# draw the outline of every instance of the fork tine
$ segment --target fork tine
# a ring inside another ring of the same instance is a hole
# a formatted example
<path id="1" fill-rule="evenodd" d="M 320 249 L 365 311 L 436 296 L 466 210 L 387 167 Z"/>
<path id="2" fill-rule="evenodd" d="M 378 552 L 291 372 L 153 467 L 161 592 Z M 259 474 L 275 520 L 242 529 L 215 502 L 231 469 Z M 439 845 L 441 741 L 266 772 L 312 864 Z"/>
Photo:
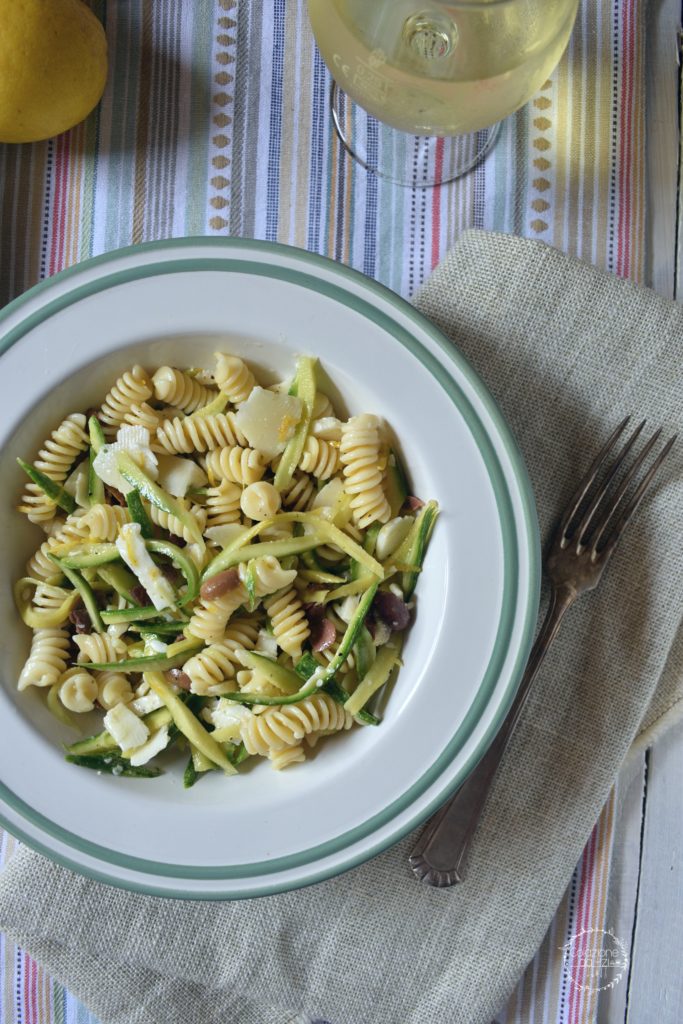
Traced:
<path id="1" fill-rule="evenodd" d="M 605 476 L 595 496 L 591 502 L 573 535 L 579 548 L 583 547 L 583 540 L 594 517 L 611 483 L 629 452 L 645 426 L 647 420 L 642 420 L 630 436 L 608 468 Z"/>
<path id="2" fill-rule="evenodd" d="M 558 533 L 560 537 L 564 537 L 568 527 L 593 483 L 600 468 L 626 427 L 630 420 L 628 415 L 615 429 L 589 468 L 576 491 L 569 501 L 567 508 L 559 524 Z"/>
<path id="3" fill-rule="evenodd" d="M 678 436 L 674 435 L 666 444 L 636 489 L 633 495 L 610 534 L 602 553 L 606 559 L 610 556 L 616 545 L 624 529 L 638 508 L 660 467 L 670 452 Z M 612 513 L 621 496 L 619 495 L 618 499 L 603 524 L 593 544 L 593 552 L 595 553 L 600 539 L 612 517 Z M 662 432 L 658 431 L 652 441 Z M 649 443 L 648 450 L 653 446 Z M 628 475 L 632 477 L 632 472 Z"/>
<path id="4" fill-rule="evenodd" d="M 591 543 L 592 550 L 596 551 L 608 525 L 622 501 L 627 489 L 644 462 L 646 458 L 661 435 L 661 428 L 659 428 L 645 445 L 619 484 L 608 505 L 603 511 L 595 527 Z"/>

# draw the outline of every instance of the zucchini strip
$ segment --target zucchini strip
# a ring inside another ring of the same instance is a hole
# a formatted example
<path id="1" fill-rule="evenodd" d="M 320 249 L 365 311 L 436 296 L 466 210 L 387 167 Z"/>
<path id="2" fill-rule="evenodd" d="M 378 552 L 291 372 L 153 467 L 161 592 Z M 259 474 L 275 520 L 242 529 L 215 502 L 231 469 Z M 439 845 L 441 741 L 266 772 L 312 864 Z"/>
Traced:
<path id="1" fill-rule="evenodd" d="M 37 485 L 45 494 L 49 500 L 69 514 L 76 510 L 76 500 L 58 484 L 32 465 L 17 457 L 16 461 L 33 483 Z"/>
<path id="2" fill-rule="evenodd" d="M 245 651 L 240 653 L 240 658 L 244 665 L 256 672 L 267 681 L 271 683 L 288 696 L 297 693 L 301 687 L 301 676 L 294 671 L 265 656 L 252 651 Z M 316 662 L 315 667 L 318 667 Z"/>
<path id="3" fill-rule="evenodd" d="M 237 774 L 236 770 L 221 748 L 201 724 L 192 712 L 174 692 L 159 671 L 149 671 L 144 674 L 144 679 L 165 704 L 179 730 L 189 742 L 214 764 L 221 768 L 227 776 Z"/>
<path id="4" fill-rule="evenodd" d="M 126 501 L 132 520 L 140 525 L 142 538 L 149 541 L 153 536 L 153 527 L 149 517 L 144 507 L 138 490 L 134 488 L 126 496 Z"/>
<path id="5" fill-rule="evenodd" d="M 236 552 L 245 548 L 257 548 L 249 543 L 266 528 L 289 522 L 302 523 L 311 527 L 319 537 L 318 544 L 331 543 L 362 565 L 381 580 L 385 574 L 382 565 L 359 545 L 318 512 L 288 512 L 280 513 L 254 525 L 237 538 L 209 563 L 202 576 L 203 581 L 244 559 L 243 555 L 235 557 Z M 271 544 L 291 544 L 295 541 L 305 541 L 309 535 Z"/>
<path id="6" fill-rule="evenodd" d="M 279 491 L 289 486 L 302 456 L 311 420 L 316 391 L 316 385 L 315 376 L 317 359 L 309 357 L 300 357 L 297 362 L 296 376 L 290 394 L 295 393 L 302 403 L 302 415 L 293 436 L 287 444 L 283 453 L 273 481 L 275 488 Z"/>
<path id="7" fill-rule="evenodd" d="M 141 778 L 154 778 L 164 774 L 160 768 L 144 766 L 132 766 L 129 760 L 112 752 L 99 755 L 82 755 L 66 754 L 66 760 L 70 763 L 117 776 Z"/>
<path id="8" fill-rule="evenodd" d="M 87 663 L 87 668 L 102 671 L 112 670 L 124 672 L 159 672 L 183 665 L 186 660 L 205 646 L 202 642 L 195 643 L 185 650 L 174 655 L 169 655 L 170 647 L 165 655 L 146 655 L 131 658 L 116 662 L 102 663 Z"/>
<path id="9" fill-rule="evenodd" d="M 367 702 L 374 694 L 379 689 L 387 682 L 393 669 L 400 660 L 400 648 L 389 643 L 379 649 L 374 662 L 370 667 L 354 692 L 347 700 L 344 705 L 346 710 L 355 715 L 359 713 Z"/>
<path id="10" fill-rule="evenodd" d="M 401 584 L 404 595 L 406 601 L 410 599 L 417 583 L 418 573 L 422 566 L 428 542 L 439 511 L 438 502 L 431 500 L 420 511 L 409 533 L 397 550 L 387 559 L 387 564 L 396 565 L 404 563 L 415 567 L 413 571 L 403 573 Z"/>
<path id="11" fill-rule="evenodd" d="M 94 629 L 98 633 L 104 633 L 105 629 L 93 591 L 90 585 L 80 573 L 65 565 L 56 557 L 48 553 L 47 557 L 61 570 L 79 594 L 87 611 Z"/>
<path id="12" fill-rule="evenodd" d="M 277 541 L 272 541 L 249 545 L 235 549 L 226 549 L 212 561 L 204 573 L 202 579 L 205 580 L 218 572 L 254 558 L 270 555 L 279 558 L 294 554 L 317 547 L 322 541 L 320 535 L 308 535 L 300 537 Z"/>

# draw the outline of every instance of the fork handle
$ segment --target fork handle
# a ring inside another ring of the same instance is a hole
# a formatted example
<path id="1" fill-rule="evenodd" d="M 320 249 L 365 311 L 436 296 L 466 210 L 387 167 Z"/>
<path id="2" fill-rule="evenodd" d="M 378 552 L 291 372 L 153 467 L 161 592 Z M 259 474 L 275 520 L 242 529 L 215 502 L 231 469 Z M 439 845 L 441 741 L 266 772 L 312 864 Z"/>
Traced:
<path id="1" fill-rule="evenodd" d="M 558 631 L 562 618 L 577 596 L 574 588 L 562 587 L 552 589 L 548 610 L 541 629 L 532 648 L 526 668 L 514 700 L 494 740 L 483 757 L 456 793 L 428 822 L 409 859 L 413 871 L 420 880 L 437 887 L 446 887 L 462 882 L 465 876 L 465 858 L 484 806 L 491 784 L 524 705 L 532 683 L 547 651 Z"/>

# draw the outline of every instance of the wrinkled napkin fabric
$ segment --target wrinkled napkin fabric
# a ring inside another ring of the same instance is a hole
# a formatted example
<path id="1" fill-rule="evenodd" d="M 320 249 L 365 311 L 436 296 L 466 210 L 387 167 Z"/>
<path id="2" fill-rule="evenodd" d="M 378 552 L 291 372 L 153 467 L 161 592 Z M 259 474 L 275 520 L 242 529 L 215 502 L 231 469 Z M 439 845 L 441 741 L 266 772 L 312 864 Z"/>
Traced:
<path id="1" fill-rule="evenodd" d="M 132 894 L 85 879 L 23 848 L 0 877 L 0 928 L 28 950 L 108 1024 L 284 1024 L 302 1010 L 337 1024 L 488 1024 L 505 1001 L 542 939 L 628 749 L 679 717 L 683 698 L 683 544 L 683 442 L 679 442 L 617 551 L 599 588 L 574 606 L 544 664 L 495 782 L 473 844 L 465 885 L 437 891 L 417 882 L 406 864 L 416 833 L 366 864 L 332 880 L 288 894 L 230 903 L 183 902 Z M 646 290 L 609 276 L 539 243 L 474 231 L 464 235 L 418 295 L 416 306 L 451 338 L 488 385 L 516 435 L 532 479 L 544 539 L 598 447 L 626 413 L 664 427 L 665 436 L 682 430 L 683 309 Z"/>

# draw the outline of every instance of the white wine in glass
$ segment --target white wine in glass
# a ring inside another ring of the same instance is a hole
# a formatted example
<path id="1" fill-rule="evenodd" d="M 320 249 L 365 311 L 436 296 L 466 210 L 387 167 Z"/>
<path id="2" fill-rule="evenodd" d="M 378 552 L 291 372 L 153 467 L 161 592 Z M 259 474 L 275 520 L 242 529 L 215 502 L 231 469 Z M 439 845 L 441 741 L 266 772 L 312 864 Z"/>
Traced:
<path id="1" fill-rule="evenodd" d="M 578 0 L 463 0 L 451 3 L 422 0 L 307 0 L 316 42 L 338 88 L 333 88 L 332 99 L 335 124 L 347 148 L 370 169 L 407 184 L 436 184 L 438 178 L 428 139 L 414 140 L 419 137 L 446 138 L 453 151 L 446 167 L 441 144 L 441 180 L 449 180 L 473 166 L 489 147 L 499 122 L 527 102 L 556 66 L 567 44 L 576 15 Z M 379 154 L 368 154 L 362 120 L 343 94 L 383 124 L 412 137 L 401 141 L 384 132 L 385 167 L 380 166 Z M 424 152 L 416 160 L 415 154 L 421 146 Z"/>

